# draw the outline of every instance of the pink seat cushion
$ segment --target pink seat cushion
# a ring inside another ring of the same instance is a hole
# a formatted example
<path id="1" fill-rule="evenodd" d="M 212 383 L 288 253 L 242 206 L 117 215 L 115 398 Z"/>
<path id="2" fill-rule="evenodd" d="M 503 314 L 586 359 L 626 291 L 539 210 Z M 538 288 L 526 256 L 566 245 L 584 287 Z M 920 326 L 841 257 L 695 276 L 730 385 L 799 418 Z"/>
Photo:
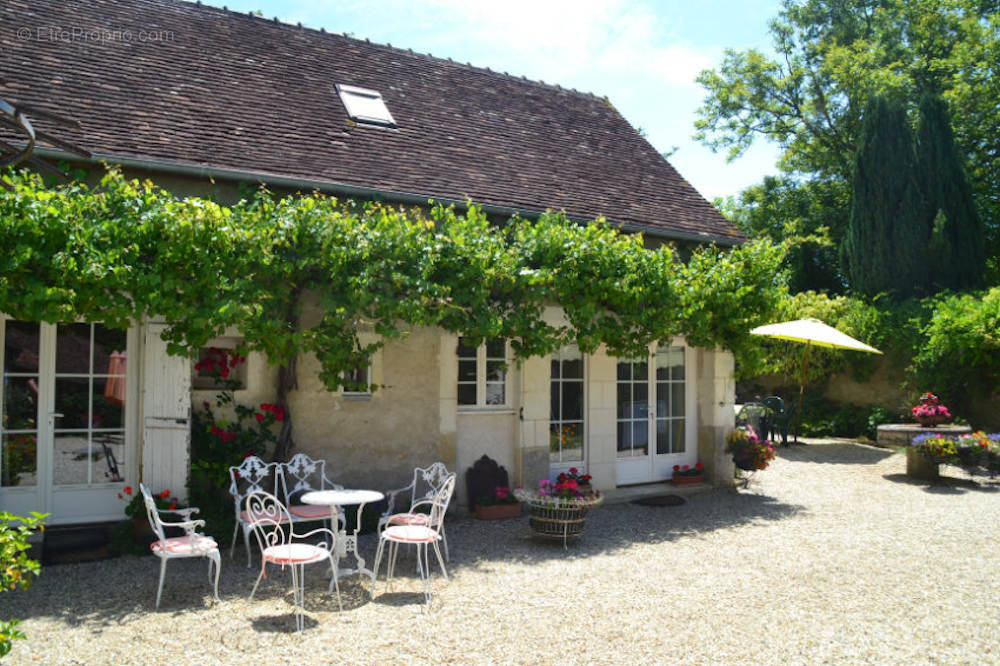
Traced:
<path id="1" fill-rule="evenodd" d="M 157 553 L 164 550 L 169 553 L 174 554 L 189 554 L 206 552 L 217 549 L 217 545 L 212 537 L 201 535 L 196 535 L 192 538 L 187 536 L 167 538 L 165 541 L 155 541 L 150 546 L 151 550 Z"/>
<path id="2" fill-rule="evenodd" d="M 401 513 L 399 514 L 394 514 L 389 516 L 386 522 L 387 525 L 428 525 L 429 521 L 429 515 L 420 513 Z"/>
<path id="3" fill-rule="evenodd" d="M 436 540 L 440 537 L 437 532 L 429 527 L 416 525 L 394 525 L 386 528 L 382 534 L 383 537 L 393 541 L 409 543 L 428 543 Z"/>
<path id="4" fill-rule="evenodd" d="M 294 517 L 319 520 L 331 518 L 331 510 L 328 506 L 310 505 L 292 505 L 288 507 L 290 512 Z"/>
<path id="5" fill-rule="evenodd" d="M 276 513 L 260 513 L 253 516 L 250 511 L 244 510 L 239 513 L 240 522 L 245 523 L 253 523 L 256 517 L 264 521 L 279 522 L 287 522 L 289 519 L 287 514 L 281 514 L 280 516 Z"/>
<path id="6" fill-rule="evenodd" d="M 267 561 L 279 564 L 305 564 L 328 558 L 329 551 L 310 544 L 296 543 L 294 544 L 286 544 L 268 547 L 264 551 L 264 557 Z"/>

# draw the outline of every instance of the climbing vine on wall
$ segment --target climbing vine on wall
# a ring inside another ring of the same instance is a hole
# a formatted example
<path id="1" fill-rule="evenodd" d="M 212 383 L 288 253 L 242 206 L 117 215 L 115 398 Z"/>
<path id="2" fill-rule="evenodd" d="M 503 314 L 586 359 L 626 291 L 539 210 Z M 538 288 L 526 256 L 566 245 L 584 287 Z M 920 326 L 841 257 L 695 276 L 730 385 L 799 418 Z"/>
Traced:
<path id="1" fill-rule="evenodd" d="M 322 195 L 277 198 L 263 190 L 229 207 L 199 198 L 178 198 L 149 182 L 130 181 L 113 169 L 94 188 L 78 183 L 49 188 L 35 175 L 9 172 L 2 177 L 15 188 L 0 197 L 0 312 L 22 319 L 62 322 L 83 318 L 123 327 L 143 315 L 154 314 L 170 324 L 165 334 L 171 353 L 190 353 L 233 326 L 241 331 L 246 349 L 264 352 L 272 362 L 285 366 L 305 352 L 317 355 L 324 384 L 335 390 L 343 374 L 378 347 L 417 326 L 435 326 L 473 338 L 507 337 L 519 358 L 548 353 L 571 341 L 590 352 L 603 343 L 616 355 L 643 355 L 648 343 L 683 334 L 691 344 L 726 347 L 738 352 L 749 343 L 747 330 L 766 321 L 786 291 L 778 270 L 782 248 L 754 242 L 726 251 L 708 247 L 696 251 L 688 263 L 679 262 L 671 248 L 645 249 L 641 237 L 626 235 L 600 221 L 581 226 L 556 213 L 535 220 L 514 219 L 503 225 L 491 222 L 480 209 L 433 208 L 430 212 L 375 203 L 342 202 Z M 542 321 L 545 306 L 561 304 L 567 319 L 560 326 Z M 377 342 L 363 343 L 358 335 L 362 328 L 376 332 Z"/>

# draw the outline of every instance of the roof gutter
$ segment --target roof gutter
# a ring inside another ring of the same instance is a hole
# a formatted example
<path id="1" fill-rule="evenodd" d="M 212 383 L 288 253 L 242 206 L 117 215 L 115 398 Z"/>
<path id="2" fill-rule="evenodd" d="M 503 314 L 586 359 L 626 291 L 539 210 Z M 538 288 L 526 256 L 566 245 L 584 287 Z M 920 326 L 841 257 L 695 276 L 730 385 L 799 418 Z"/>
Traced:
<path id="1" fill-rule="evenodd" d="M 469 202 L 464 200 L 316 180 L 281 176 L 260 172 L 213 167 L 165 160 L 157 160 L 98 153 L 93 153 L 89 160 L 64 150 L 36 145 L 34 153 L 52 159 L 76 162 L 107 163 L 117 164 L 123 167 L 195 177 L 202 179 L 214 179 L 257 182 L 279 187 L 307 191 L 314 191 L 367 199 L 384 199 L 412 205 L 425 205 L 431 202 L 465 208 Z M 679 231 L 666 230 L 648 225 L 621 223 L 609 219 L 610 223 L 628 232 L 641 232 L 647 235 L 672 240 L 712 243 L 724 246 L 736 246 L 742 244 L 742 239 Z M 477 202 L 473 202 L 484 211 L 490 214 L 536 218 L 546 212 Z M 587 218 L 566 215 L 571 221 L 583 223 L 593 221 Z"/>

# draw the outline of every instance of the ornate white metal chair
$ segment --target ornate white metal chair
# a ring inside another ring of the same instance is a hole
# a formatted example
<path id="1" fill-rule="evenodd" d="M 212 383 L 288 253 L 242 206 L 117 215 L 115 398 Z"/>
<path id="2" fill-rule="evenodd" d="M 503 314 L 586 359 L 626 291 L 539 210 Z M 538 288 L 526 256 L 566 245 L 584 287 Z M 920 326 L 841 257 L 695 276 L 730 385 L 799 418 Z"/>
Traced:
<path id="1" fill-rule="evenodd" d="M 426 501 L 436 496 L 449 476 L 455 476 L 449 472 L 443 462 L 436 462 L 425 468 L 415 468 L 412 482 L 407 486 L 386 493 L 388 504 L 385 513 L 381 516 L 378 527 L 381 532 L 383 527 L 394 525 L 429 525 L 440 529 L 446 560 L 450 561 L 447 539 L 443 524 L 444 514 L 440 515 L 441 525 L 429 524 L 431 518 L 429 514 L 413 510 L 418 504 L 426 505 Z M 408 497 L 409 501 L 408 508 L 403 512 L 393 513 L 398 499 Z"/>
<path id="2" fill-rule="evenodd" d="M 191 520 L 190 515 L 199 512 L 197 508 L 176 509 L 171 511 L 162 511 L 158 509 L 150 492 L 141 482 L 140 489 L 143 497 L 149 523 L 157 539 L 150 546 L 151 550 L 160 560 L 160 574 L 156 602 L 157 610 L 160 604 L 165 575 L 167 560 L 178 558 L 205 557 L 209 559 L 209 582 L 212 583 L 212 564 L 215 564 L 214 587 L 215 600 L 219 601 L 218 585 L 221 561 L 217 544 L 213 538 L 197 532 L 196 528 L 205 526 L 205 520 Z M 163 527 L 175 527 L 185 530 L 185 536 L 167 538 Z M 169 513 L 179 515 L 185 519 L 180 522 L 165 522 L 161 520 L 160 513 Z"/>
<path id="3" fill-rule="evenodd" d="M 321 521 L 332 529 L 330 508 L 326 506 L 303 504 L 299 501 L 302 494 L 316 490 L 343 490 L 343 486 L 330 481 L 325 474 L 325 460 L 315 460 L 303 453 L 296 453 L 288 462 L 279 464 L 277 470 L 281 484 L 284 502 L 293 522 Z M 337 518 L 341 524 L 345 520 L 342 511 Z"/>
<path id="4" fill-rule="evenodd" d="M 235 550 L 237 532 L 242 528 L 243 538 L 247 553 L 247 568 L 251 567 L 251 556 L 249 536 L 252 529 L 252 517 L 246 505 L 246 501 L 250 494 L 259 491 L 270 492 L 279 486 L 278 473 L 278 463 L 267 463 L 256 456 L 248 456 L 237 466 L 230 467 L 230 476 L 231 480 L 230 493 L 234 500 L 234 504 L 236 521 L 230 553 L 231 558 Z"/>
<path id="5" fill-rule="evenodd" d="M 295 534 L 294 524 L 289 525 L 288 509 L 272 494 L 262 491 L 254 491 L 247 498 L 247 510 L 253 518 L 251 525 L 262 554 L 261 571 L 248 598 L 252 599 L 269 563 L 290 567 L 295 607 L 296 629 L 302 631 L 304 623 L 304 565 L 326 561 L 331 567 L 330 593 L 336 588 L 338 607 L 342 610 L 336 564 L 333 555 L 336 549 L 336 533 L 326 528 L 318 528 L 304 534 Z M 316 544 L 302 542 L 317 535 L 321 535 Z"/>
<path id="6" fill-rule="evenodd" d="M 373 585 L 379 569 L 381 561 L 387 546 L 389 550 L 386 578 L 386 586 L 388 590 L 394 571 L 399 544 L 416 545 L 418 570 L 424 584 L 424 592 L 426 603 L 430 603 L 431 596 L 429 578 L 429 545 L 433 547 L 445 580 L 448 580 L 445 564 L 438 543 L 442 538 L 443 520 L 454 491 L 456 474 L 450 473 L 432 499 L 419 501 L 412 508 L 424 504 L 430 508 L 429 519 L 426 524 L 390 524 L 381 532 L 373 572 Z"/>

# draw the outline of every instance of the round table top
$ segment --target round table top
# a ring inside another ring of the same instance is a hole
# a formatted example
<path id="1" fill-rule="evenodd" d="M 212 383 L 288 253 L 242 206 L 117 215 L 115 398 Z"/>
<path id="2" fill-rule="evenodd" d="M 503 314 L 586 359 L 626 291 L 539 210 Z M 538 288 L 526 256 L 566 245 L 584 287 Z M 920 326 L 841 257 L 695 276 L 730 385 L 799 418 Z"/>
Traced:
<path id="1" fill-rule="evenodd" d="M 362 504 L 381 500 L 385 496 L 381 492 L 372 490 L 354 489 L 346 489 L 342 490 L 333 490 L 311 491 L 302 495 L 301 499 L 303 503 L 314 505 L 341 506 Z"/>

